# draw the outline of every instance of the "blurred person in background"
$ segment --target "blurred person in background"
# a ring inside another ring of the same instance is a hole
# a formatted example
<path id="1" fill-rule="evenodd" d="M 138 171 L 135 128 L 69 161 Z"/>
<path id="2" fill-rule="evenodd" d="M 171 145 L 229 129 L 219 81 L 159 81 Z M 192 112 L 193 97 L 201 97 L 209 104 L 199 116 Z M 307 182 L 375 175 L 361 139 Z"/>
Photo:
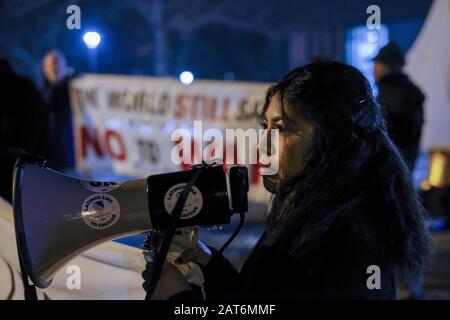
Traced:
<path id="1" fill-rule="evenodd" d="M 42 97 L 38 89 L 30 79 L 15 74 L 10 64 L 6 59 L 0 58 L 0 94 L 1 98 L 0 109 L 0 196 L 11 203 L 12 199 L 12 177 L 14 164 L 16 159 L 11 153 L 11 148 L 19 148 L 33 155 L 45 155 L 45 150 L 48 149 L 48 130 L 47 111 Z"/>
<path id="2" fill-rule="evenodd" d="M 378 54 L 374 59 L 374 73 L 379 92 L 378 100 L 382 107 L 388 123 L 388 131 L 392 140 L 401 151 L 412 172 L 418 155 L 424 117 L 423 106 L 425 98 L 420 89 L 402 72 L 405 61 L 403 53 L 397 44 L 390 43 L 382 48 Z"/>
<path id="3" fill-rule="evenodd" d="M 42 63 L 43 81 L 42 90 L 44 98 L 49 110 L 49 123 L 51 139 L 51 146 L 49 152 L 49 160 L 52 167 L 62 171 L 74 168 L 74 143 L 71 111 L 68 84 L 73 75 L 70 68 L 68 68 L 64 55 L 59 50 L 51 50 L 45 54 Z"/>
<path id="4" fill-rule="evenodd" d="M 411 172 L 414 170 L 416 160 L 419 153 L 420 141 L 424 119 L 423 103 L 425 99 L 424 95 L 418 87 L 403 73 L 403 69 L 405 62 L 404 54 L 397 44 L 390 43 L 381 49 L 374 59 L 374 73 L 379 91 L 378 99 L 383 109 L 388 125 L 388 131 L 391 138 L 396 145 L 400 150 L 408 165 Z M 422 299 L 426 296 L 420 279 L 405 278 L 405 282 L 409 290 L 409 299 Z"/>

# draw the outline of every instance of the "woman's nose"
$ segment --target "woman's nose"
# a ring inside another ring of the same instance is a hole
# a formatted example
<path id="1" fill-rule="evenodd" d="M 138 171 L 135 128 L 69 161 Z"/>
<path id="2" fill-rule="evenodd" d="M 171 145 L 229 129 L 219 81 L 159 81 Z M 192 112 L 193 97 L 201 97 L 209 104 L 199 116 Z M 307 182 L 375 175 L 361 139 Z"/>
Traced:
<path id="1" fill-rule="evenodd" d="M 260 139 L 258 142 L 257 148 L 258 154 L 265 154 L 265 155 L 269 156 L 272 154 L 270 136 L 268 133 L 269 133 L 269 129 L 262 129 L 264 130 L 262 135 L 260 135 Z M 269 144 L 269 148 L 268 146 Z"/>

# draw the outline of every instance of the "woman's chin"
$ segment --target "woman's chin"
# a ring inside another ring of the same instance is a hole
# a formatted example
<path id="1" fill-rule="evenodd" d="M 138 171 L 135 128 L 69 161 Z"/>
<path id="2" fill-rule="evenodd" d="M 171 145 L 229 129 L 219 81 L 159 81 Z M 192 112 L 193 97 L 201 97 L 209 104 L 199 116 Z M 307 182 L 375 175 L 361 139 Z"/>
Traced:
<path id="1" fill-rule="evenodd" d="M 263 184 L 266 190 L 271 193 L 274 194 L 276 193 L 278 185 L 277 180 L 275 176 L 263 176 Z"/>

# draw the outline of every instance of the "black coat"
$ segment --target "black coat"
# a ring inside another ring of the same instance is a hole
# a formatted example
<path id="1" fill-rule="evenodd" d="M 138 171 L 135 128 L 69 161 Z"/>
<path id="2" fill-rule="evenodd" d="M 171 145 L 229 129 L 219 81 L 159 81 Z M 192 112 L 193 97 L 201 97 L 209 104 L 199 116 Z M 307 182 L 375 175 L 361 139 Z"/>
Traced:
<path id="1" fill-rule="evenodd" d="M 49 137 L 48 128 L 47 110 L 44 103 L 43 99 L 38 90 L 31 80 L 16 74 L 7 68 L 0 71 L 0 94 L 1 98 L 0 107 L 0 196 L 11 202 L 12 200 L 12 178 L 14 165 L 16 159 L 11 157 L 7 157 L 3 151 L 7 148 L 21 148 L 33 155 L 46 156 L 45 151 L 47 150 Z"/>
<path id="2" fill-rule="evenodd" d="M 52 138 L 51 143 L 51 147 L 48 153 L 50 164 L 53 168 L 62 169 L 73 168 L 75 160 L 74 149 L 74 142 L 72 122 L 72 116 L 69 93 L 69 83 L 73 76 L 68 76 L 58 83 L 53 85 L 47 84 L 43 91 L 49 111 L 50 120 L 49 125 L 50 133 Z"/>
<path id="3" fill-rule="evenodd" d="M 377 83 L 379 90 L 379 95 L 378 99 L 383 109 L 388 125 L 388 129 L 390 137 L 403 154 L 410 167 L 413 168 L 418 153 L 423 123 L 424 123 L 423 105 L 425 97 L 418 87 L 413 84 L 405 74 L 398 73 L 394 73 L 385 76 Z"/>
<path id="4" fill-rule="evenodd" d="M 213 249 L 213 256 L 211 262 L 203 269 L 207 299 L 362 299 L 396 299 L 396 270 L 395 266 L 383 251 L 383 245 L 362 240 L 365 234 L 369 237 L 377 232 L 374 225 L 369 221 L 369 215 L 361 214 L 357 220 L 334 224 L 327 232 L 314 242 L 313 246 L 306 254 L 294 255 L 282 249 L 269 245 L 265 245 L 260 241 L 245 263 L 240 273 L 217 251 Z M 368 290 L 367 281 L 372 273 L 367 274 L 367 268 L 372 265 L 380 266 L 381 273 L 381 289 Z"/>

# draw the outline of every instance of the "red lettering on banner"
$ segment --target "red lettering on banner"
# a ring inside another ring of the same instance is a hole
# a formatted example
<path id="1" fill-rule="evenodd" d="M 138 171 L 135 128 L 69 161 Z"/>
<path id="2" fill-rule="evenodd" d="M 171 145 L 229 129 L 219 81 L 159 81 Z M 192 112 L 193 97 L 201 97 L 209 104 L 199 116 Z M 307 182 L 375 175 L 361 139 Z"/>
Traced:
<path id="1" fill-rule="evenodd" d="M 222 111 L 221 117 L 220 120 L 223 121 L 227 121 L 229 120 L 228 115 L 230 101 L 228 97 L 227 96 L 224 100 Z"/>
<path id="2" fill-rule="evenodd" d="M 232 155 L 233 156 L 232 163 L 227 163 L 230 165 L 237 164 L 237 144 L 233 144 L 231 145 L 227 144 L 223 154 L 224 163 L 228 161 L 227 157 L 227 153 Z"/>
<path id="3" fill-rule="evenodd" d="M 218 120 L 223 121 L 228 121 L 229 117 L 228 116 L 230 100 L 227 96 L 220 100 L 218 97 L 199 94 L 190 95 L 184 94 L 179 94 L 176 99 L 176 103 L 173 114 L 175 118 L 188 118 L 196 120 L 200 119 L 214 121 Z"/>
<path id="4" fill-rule="evenodd" d="M 254 185 L 258 184 L 261 178 L 260 174 L 259 173 L 259 164 L 253 164 L 251 165 L 250 166 L 250 179 L 249 183 L 252 185 Z"/>
<path id="5" fill-rule="evenodd" d="M 126 147 L 124 142 L 119 132 L 111 130 L 107 130 L 104 135 L 104 137 L 101 137 L 96 129 L 90 129 L 84 126 L 79 126 L 80 134 L 80 142 L 81 156 L 83 159 L 87 158 L 87 155 L 90 148 L 92 148 L 95 154 L 99 158 L 105 157 L 105 153 L 109 155 L 113 160 L 124 161 L 127 157 Z"/>
<path id="6" fill-rule="evenodd" d="M 211 98 L 206 100 L 204 105 L 203 108 L 203 114 L 205 118 L 214 120 L 216 117 L 217 98 Z"/>
<path id="7" fill-rule="evenodd" d="M 80 130 L 81 150 L 81 154 L 82 158 L 86 158 L 87 156 L 87 150 L 88 146 L 91 146 L 98 157 L 103 157 L 103 153 L 100 144 L 97 134 L 97 130 L 93 129 L 89 131 L 88 128 L 84 127 L 85 126 L 80 126 Z"/>
<path id="8" fill-rule="evenodd" d="M 191 117 L 194 119 L 198 119 L 198 102 L 201 98 L 202 97 L 198 95 L 194 95 L 192 98 L 191 111 Z"/>
<path id="9" fill-rule="evenodd" d="M 105 146 L 107 151 L 113 160 L 124 161 L 126 158 L 126 148 L 123 140 L 119 133 L 115 131 L 111 130 L 107 130 L 105 133 Z M 119 148 L 119 150 L 114 150 L 114 148 L 112 148 L 112 143 L 115 139 Z"/>
<path id="10" fill-rule="evenodd" d="M 187 97 L 186 95 L 180 95 L 177 97 L 175 110 L 174 112 L 174 116 L 177 118 L 185 118 L 186 116 L 186 108 L 185 104 L 184 104 Z"/>
<path id="11" fill-rule="evenodd" d="M 196 140 L 192 139 L 190 144 L 191 146 L 191 152 L 190 156 L 191 156 L 188 163 L 183 162 L 184 150 L 185 149 L 181 148 L 180 149 L 178 155 L 181 162 L 180 166 L 182 170 L 189 170 L 192 164 L 193 166 L 194 162 L 194 157 L 197 156 L 197 158 L 201 158 L 201 149 L 195 141 Z M 178 144 L 182 143 L 182 139 L 178 139 L 180 140 L 174 142 L 175 146 Z"/>
<path id="12" fill-rule="evenodd" d="M 237 165 L 237 144 L 231 145 L 226 145 L 223 151 L 222 149 L 223 158 L 224 165 L 223 166 L 226 171 L 228 170 L 228 166 Z M 191 158 L 189 163 L 181 162 L 180 166 L 182 170 L 189 170 L 193 162 L 195 153 L 201 158 L 203 154 L 199 144 L 192 139 L 191 144 Z M 261 178 L 259 172 L 259 164 L 248 164 L 249 172 L 249 182 L 251 185 L 255 185 L 259 183 Z M 214 142 L 208 144 L 205 148 L 214 148 L 214 154 L 221 151 L 216 149 L 213 146 Z M 184 149 L 180 148 L 179 155 L 180 159 L 183 159 L 183 153 Z M 182 139 L 174 142 L 175 146 L 180 143 L 182 143 Z M 233 155 L 233 159 L 227 159 L 227 154 Z M 227 163 L 227 160 L 231 160 L 231 163 Z M 211 159 L 202 159 L 205 160 L 213 160 Z"/>

